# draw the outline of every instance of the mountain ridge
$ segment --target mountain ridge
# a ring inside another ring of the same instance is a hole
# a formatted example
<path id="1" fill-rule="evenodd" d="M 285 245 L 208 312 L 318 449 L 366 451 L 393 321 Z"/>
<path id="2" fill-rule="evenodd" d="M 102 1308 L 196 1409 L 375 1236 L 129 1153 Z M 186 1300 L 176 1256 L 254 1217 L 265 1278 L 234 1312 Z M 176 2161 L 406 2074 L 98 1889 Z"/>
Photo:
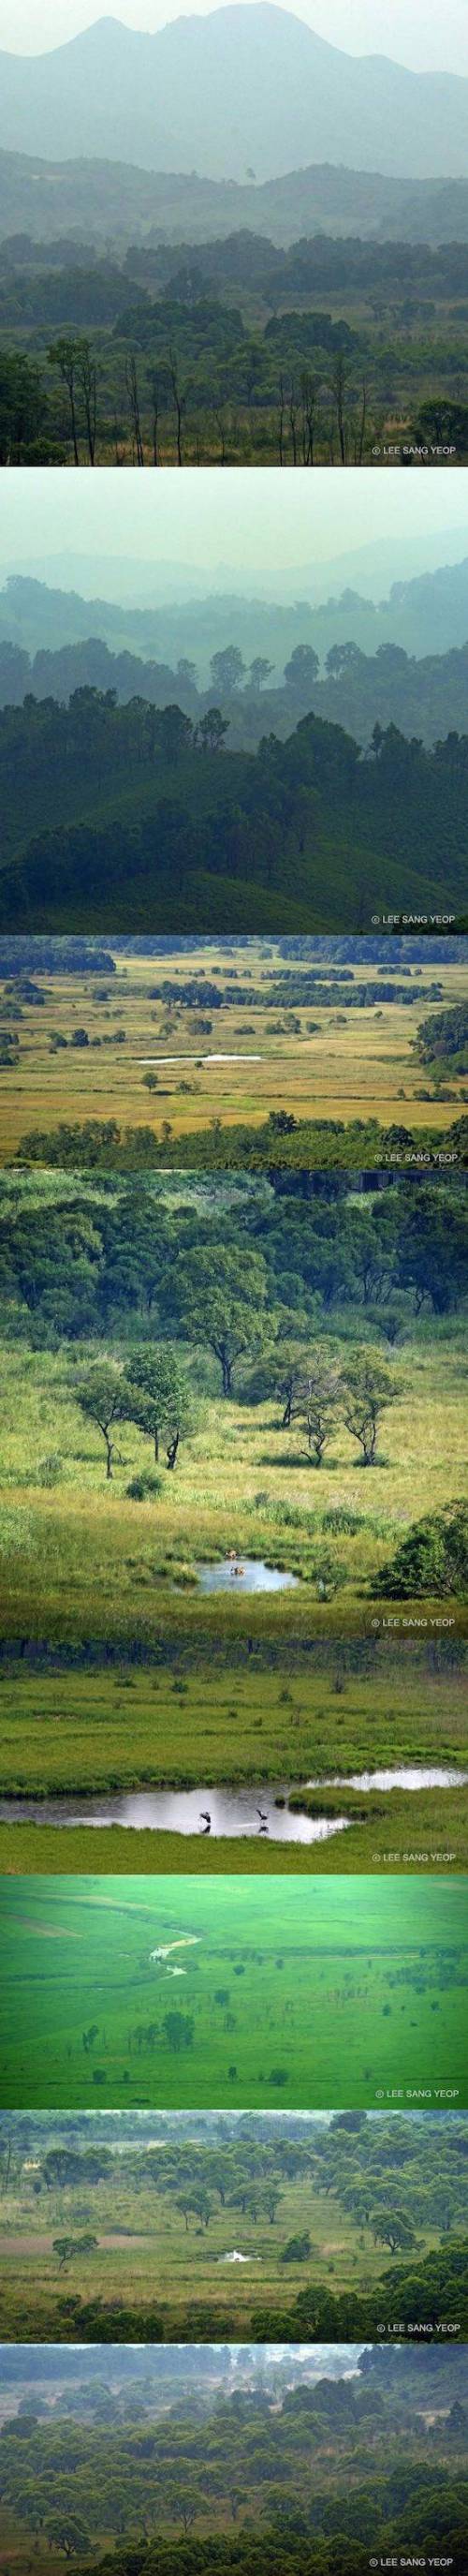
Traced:
<path id="1" fill-rule="evenodd" d="M 407 178 L 468 177 L 468 79 L 455 73 L 415 73 L 381 54 L 351 56 L 331 45 L 299 18 L 266 0 L 234 1 L 206 16 L 179 17 L 154 34 L 124 27 L 118 18 L 107 17 L 43 55 L 0 54 L 0 147 L 34 152 L 40 131 L 43 156 L 61 161 L 81 155 L 140 163 L 143 168 L 237 179 L 278 177 L 317 158 Z"/>

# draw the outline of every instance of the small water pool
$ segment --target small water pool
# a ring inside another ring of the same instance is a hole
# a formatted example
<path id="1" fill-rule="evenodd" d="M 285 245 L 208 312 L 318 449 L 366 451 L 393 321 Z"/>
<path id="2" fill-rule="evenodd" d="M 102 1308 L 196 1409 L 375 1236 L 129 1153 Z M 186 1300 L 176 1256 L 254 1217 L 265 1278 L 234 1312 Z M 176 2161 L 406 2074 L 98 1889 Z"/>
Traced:
<path id="1" fill-rule="evenodd" d="M 215 1839 L 221 1836 L 257 1838 L 277 1843 L 311 1844 L 325 1841 L 346 1828 L 346 1818 L 315 1818 L 289 1810 L 290 1783 L 270 1787 L 170 1789 L 108 1794 L 100 1797 L 72 1795 L 43 1798 L 1 1798 L 0 1803 L 0 1822 L 69 1827 L 85 1826 L 98 1828 L 116 1826 L 138 1830 L 158 1830 Z M 279 1807 L 275 1804 L 277 1797 L 285 1801 Z"/>
<path id="2" fill-rule="evenodd" d="M 223 1561 L 198 1564 L 195 1568 L 199 1585 L 204 1592 L 227 1591 L 233 1594 L 273 1591 L 297 1587 L 298 1578 L 290 1572 L 267 1565 L 264 1561 L 242 1556 L 230 1557 Z"/>
<path id="3" fill-rule="evenodd" d="M 361 1774 L 331 1775 L 325 1780 L 308 1780 L 307 1789 L 335 1786 L 339 1788 L 352 1788 L 365 1793 L 373 1790 L 387 1792 L 397 1787 L 411 1792 L 426 1788 L 449 1788 L 468 1783 L 468 1772 L 454 1767 L 419 1764 L 379 1769 L 373 1772 L 366 1771 Z"/>

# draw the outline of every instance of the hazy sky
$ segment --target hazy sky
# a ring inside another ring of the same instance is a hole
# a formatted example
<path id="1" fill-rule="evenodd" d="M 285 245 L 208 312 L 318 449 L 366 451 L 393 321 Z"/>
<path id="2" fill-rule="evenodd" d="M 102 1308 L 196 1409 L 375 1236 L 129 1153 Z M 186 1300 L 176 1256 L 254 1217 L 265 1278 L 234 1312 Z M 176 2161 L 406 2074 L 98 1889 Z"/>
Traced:
<path id="1" fill-rule="evenodd" d="M 416 70 L 448 69 L 468 74 L 468 0 L 416 0 L 281 0 L 333 44 L 355 54 L 382 52 Z M 11 51 L 37 52 L 64 41 L 95 20 L 111 14 L 132 27 L 154 31 L 173 17 L 205 13 L 219 0 L 195 0 L 193 12 L 179 0 L 117 0 L 113 9 L 106 9 L 101 0 L 0 0 L 0 45 Z"/>
<path id="2" fill-rule="evenodd" d="M 245 572 L 297 567 L 299 594 L 303 567 L 320 566 L 377 541 L 395 544 L 395 573 L 401 547 L 420 553 L 425 541 L 437 542 L 437 560 L 444 561 L 444 538 L 452 531 L 468 530 L 468 467 L 454 474 L 365 470 L 341 474 L 335 469 L 295 473 L 187 469 L 181 474 L 107 470 L 76 473 L 50 469 L 14 471 L 0 479 L 0 565 L 26 568 L 42 556 L 89 555 L 142 559 L 142 564 L 179 563 L 211 572 L 224 563 Z"/>

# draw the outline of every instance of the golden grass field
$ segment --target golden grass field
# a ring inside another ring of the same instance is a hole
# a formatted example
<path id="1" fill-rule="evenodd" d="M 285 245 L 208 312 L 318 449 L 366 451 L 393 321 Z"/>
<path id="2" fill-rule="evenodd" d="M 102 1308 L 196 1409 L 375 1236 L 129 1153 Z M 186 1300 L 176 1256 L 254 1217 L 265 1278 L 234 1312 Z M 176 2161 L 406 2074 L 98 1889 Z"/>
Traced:
<path id="1" fill-rule="evenodd" d="M 45 1006 L 23 1003 L 18 1069 L 0 1069 L 0 1158 L 6 1160 L 16 1153 L 25 1134 L 67 1121 L 114 1118 L 124 1126 L 152 1126 L 159 1136 L 165 1118 L 177 1136 L 208 1125 L 215 1116 L 229 1127 L 239 1121 L 260 1124 L 272 1110 L 285 1109 L 299 1118 L 351 1121 L 376 1117 L 384 1128 L 395 1122 L 444 1132 L 460 1113 L 468 1086 L 456 1073 L 449 1085 L 450 1099 L 438 1100 L 429 1072 L 418 1064 L 412 1041 L 427 1011 L 461 1003 L 468 995 L 468 964 L 430 965 L 410 969 L 419 1001 L 413 1006 L 380 1002 L 381 978 L 376 967 L 353 964 L 353 982 L 370 981 L 375 987 L 375 1005 L 346 1010 L 346 983 L 338 1006 L 326 1009 L 310 1002 L 291 1012 L 272 1001 L 272 985 L 284 962 L 269 943 L 251 941 L 233 957 L 200 941 L 198 955 L 151 959 L 119 955 L 105 1003 L 96 997 L 106 980 L 105 976 L 38 976 Z M 206 1011 L 213 1025 L 207 1035 L 197 1032 L 198 1012 L 149 998 L 151 986 L 179 982 L 202 972 L 222 990 L 233 980 L 233 967 L 243 985 L 249 973 L 261 1002 Z M 159 1087 L 153 1093 L 145 1086 L 146 1059 L 153 1059 Z M 208 1063 L 206 1056 L 239 1050 L 239 1063 Z M 82 1049 L 69 1044 L 75 1030 L 85 1026 L 91 1043 Z M 428 1005 L 426 992 L 435 978 L 442 988 L 440 1001 Z M 68 1038 L 68 1049 L 49 1051 L 53 1031 Z M 402 978 L 390 955 L 386 974 Z M 0 1022 L 4 989 L 0 986 Z"/>
<path id="2" fill-rule="evenodd" d="M 382 1422 L 378 1463 L 366 1475 L 357 1463 L 355 1445 L 341 1422 L 319 1473 L 310 1468 L 296 1429 L 281 1433 L 274 1402 L 251 1407 L 205 1398 L 199 1431 L 182 1444 L 176 1476 L 165 1476 L 158 1499 L 141 1503 L 128 1498 L 126 1484 L 148 1461 L 148 1444 L 135 1426 L 123 1425 L 113 1482 L 106 1483 L 103 1439 L 80 1412 L 62 1353 L 25 1351 L 21 1345 L 0 1349 L 2 1593 L 0 1635 L 61 1642 L 88 1639 L 156 1642 L 161 1629 L 190 1635 L 202 1616 L 206 1636 L 219 1625 L 227 1638 L 248 1633 L 287 1637 L 288 1633 L 356 1633 L 371 1624 L 373 1582 L 411 1522 L 467 1494 L 468 1482 L 464 1361 L 461 1327 L 451 1326 L 392 1353 L 392 1372 L 399 1394 Z M 231 1547 L 297 1574 L 297 1589 L 273 1594 L 242 1595 L 241 1585 L 222 1595 L 200 1596 L 194 1564 L 224 1556 Z M 341 1578 L 334 1600 L 321 1600 L 315 1550 L 333 1544 Z M 321 1530 L 322 1514 L 345 1506 L 358 1516 L 353 1529 Z M 442 1626 L 450 1616 L 460 1632 L 464 1622 L 463 1604 L 432 1604 Z M 50 1488 L 39 1481 L 43 1461 L 58 1459 L 57 1479 Z M 282 1521 L 278 1506 L 293 1503 L 304 1516 L 296 1526 Z M 410 1605 L 388 1603 L 383 1607 L 401 1623 Z M 411 1605 L 425 1614 L 430 1604 Z"/>

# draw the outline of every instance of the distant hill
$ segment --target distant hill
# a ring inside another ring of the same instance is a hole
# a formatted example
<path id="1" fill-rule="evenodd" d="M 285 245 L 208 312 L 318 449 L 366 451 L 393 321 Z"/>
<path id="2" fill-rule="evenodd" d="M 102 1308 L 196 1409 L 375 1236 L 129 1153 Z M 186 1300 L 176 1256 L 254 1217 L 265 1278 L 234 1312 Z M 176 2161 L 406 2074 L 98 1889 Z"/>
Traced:
<path id="1" fill-rule="evenodd" d="M 231 5 L 205 17 L 180 17 L 153 36 L 133 31 L 106 17 L 66 44 L 37 56 L 0 55 L 0 145 L 11 151 L 37 153 L 38 136 L 44 156 L 63 162 L 78 154 L 138 164 L 146 170 L 194 172 L 213 179 L 264 180 L 328 159 L 358 170 L 419 178 L 468 177 L 468 81 L 455 75 L 415 74 L 382 56 L 352 57 L 326 43 L 299 19 L 264 0 L 251 0 L 250 7 Z"/>
<path id="2" fill-rule="evenodd" d="M 179 657 L 191 657 L 203 684 L 207 681 L 211 655 L 231 642 L 239 646 L 246 661 L 266 652 L 278 674 L 298 642 L 314 646 L 322 664 L 331 645 L 355 642 L 365 654 L 374 656 L 382 645 L 395 644 L 419 658 L 432 654 L 440 656 L 465 645 L 468 639 L 468 554 L 461 562 L 394 583 L 388 596 L 376 603 L 350 588 L 333 590 L 330 572 L 330 596 L 315 606 L 307 595 L 307 570 L 304 566 L 302 598 L 285 603 L 260 597 L 219 592 L 158 603 L 158 567 L 154 575 L 155 604 L 141 607 L 115 604 L 101 597 L 83 598 L 76 590 L 55 588 L 21 575 L 10 576 L 0 594 L 0 639 L 11 640 L 32 655 L 43 650 L 56 652 L 94 637 L 105 642 L 113 652 L 126 651 L 175 666 Z M 323 568 L 323 586 L 326 591 L 327 567 Z"/>
<path id="3" fill-rule="evenodd" d="M 112 243 L 121 249 L 140 242 L 216 241 L 246 229 L 284 249 L 317 230 L 335 237 L 437 243 L 468 241 L 468 178 L 410 181 L 323 162 L 256 184 L 146 171 L 127 162 L 96 159 L 47 160 L 10 150 L 0 150 L 0 240 L 27 234 L 36 242 Z"/>
<path id="4" fill-rule="evenodd" d="M 3 932 L 195 933 L 369 934 L 389 908 L 418 928 L 459 927 L 465 918 L 467 891 L 468 737 L 451 734 L 431 752 L 391 727 L 376 738 L 371 760 L 341 725 L 308 712 L 283 743 L 270 734 L 256 752 L 220 747 L 216 724 L 203 733 L 175 702 L 160 711 L 138 697 L 129 705 L 114 705 L 106 689 L 87 695 L 79 690 L 65 707 L 49 698 L 0 711 L 0 800 L 2 815 L 0 874 L 0 927 Z"/>

